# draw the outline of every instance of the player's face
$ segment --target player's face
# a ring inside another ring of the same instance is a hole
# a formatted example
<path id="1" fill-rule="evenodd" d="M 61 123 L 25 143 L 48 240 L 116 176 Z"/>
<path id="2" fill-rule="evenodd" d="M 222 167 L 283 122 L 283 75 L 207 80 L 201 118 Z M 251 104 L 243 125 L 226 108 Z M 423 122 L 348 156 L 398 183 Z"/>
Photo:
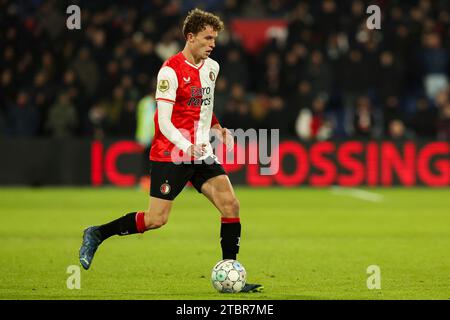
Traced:
<path id="1" fill-rule="evenodd" d="M 206 28 L 195 35 L 192 39 L 193 40 L 192 45 L 192 49 L 193 53 L 197 58 L 202 59 L 207 59 L 211 53 L 215 46 L 215 40 L 218 36 L 218 32 L 213 30 L 212 26 L 206 26 Z"/>

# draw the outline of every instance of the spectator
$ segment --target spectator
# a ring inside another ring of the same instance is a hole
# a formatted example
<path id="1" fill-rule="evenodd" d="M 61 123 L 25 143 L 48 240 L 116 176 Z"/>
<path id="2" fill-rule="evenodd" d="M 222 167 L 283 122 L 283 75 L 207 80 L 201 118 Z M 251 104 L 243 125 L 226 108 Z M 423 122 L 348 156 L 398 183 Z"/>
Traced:
<path id="1" fill-rule="evenodd" d="M 156 109 L 156 102 L 153 91 L 153 90 L 147 95 L 139 100 L 137 107 L 136 118 L 136 126 L 135 137 L 138 142 L 143 148 L 147 150 L 146 157 L 150 149 L 151 141 L 153 140 L 154 132 L 154 121 L 148 121 L 148 119 L 152 119 L 155 115 Z"/>
<path id="2" fill-rule="evenodd" d="M 268 94 L 264 93 L 259 93 L 251 99 L 250 104 L 250 115 L 252 120 L 247 124 L 247 128 L 264 128 L 271 127 L 269 123 L 271 120 L 268 116 L 271 106 L 271 98 Z M 250 127 L 250 123 L 254 125 Z"/>
<path id="3" fill-rule="evenodd" d="M 416 106 L 416 111 L 413 116 L 411 120 L 411 127 L 416 135 L 417 137 L 421 137 L 431 139 L 435 139 L 437 133 L 436 131 L 438 114 L 436 109 L 429 106 L 429 102 L 425 98 L 417 99 Z"/>
<path id="4" fill-rule="evenodd" d="M 392 121 L 397 120 L 399 120 L 403 122 L 405 121 L 404 116 L 401 110 L 400 109 L 400 102 L 398 97 L 396 96 L 390 96 L 386 98 L 384 105 L 384 110 L 383 115 L 384 113 L 383 122 L 383 130 L 384 136 L 389 136 L 389 125 Z"/>
<path id="5" fill-rule="evenodd" d="M 242 128 L 243 129 L 251 128 L 255 128 L 251 117 L 248 103 L 244 88 L 238 84 L 234 84 L 231 88 L 230 98 L 225 106 L 225 111 L 223 115 L 222 122 L 223 127 L 226 127 L 234 129 Z"/>
<path id="6" fill-rule="evenodd" d="M 284 1 L 282 0 L 269 0 L 267 6 L 267 15 L 272 18 L 284 18 L 287 12 L 287 8 L 284 5 Z"/>
<path id="7" fill-rule="evenodd" d="M 150 90 L 149 94 L 139 100 L 137 107 L 136 114 L 136 124 L 135 139 L 143 148 L 141 165 L 140 172 L 141 177 L 140 180 L 140 184 L 146 186 L 150 183 L 148 174 L 150 169 L 150 164 L 148 160 L 148 156 L 150 151 L 151 145 L 154 135 L 154 122 L 147 119 L 154 119 L 156 108 L 156 102 L 154 94 L 154 85 Z"/>
<path id="8" fill-rule="evenodd" d="M 43 2 L 40 8 L 37 16 L 39 20 L 39 24 L 43 29 L 49 36 L 52 41 L 55 41 L 60 38 L 64 30 L 65 26 L 65 20 L 64 16 L 61 11 L 55 6 L 53 2 Z"/>
<path id="9" fill-rule="evenodd" d="M 112 60 L 107 63 L 105 72 L 105 76 L 102 80 L 100 84 L 99 89 L 98 91 L 101 98 L 103 99 L 107 98 L 114 89 L 118 84 L 121 78 L 121 71 L 119 67 L 119 63 L 115 60 Z"/>
<path id="10" fill-rule="evenodd" d="M 412 138 L 412 136 L 407 130 L 402 120 L 396 119 L 397 120 L 392 120 L 389 124 L 389 138 L 392 140 L 396 141 L 400 141 L 407 140 Z"/>
<path id="11" fill-rule="evenodd" d="M 216 81 L 215 91 L 214 102 L 214 112 L 216 116 L 219 120 L 221 119 L 225 111 L 225 107 L 227 102 L 229 99 L 229 95 L 228 91 L 229 87 L 229 84 L 227 80 L 223 75 L 222 77 L 218 77 Z"/>
<path id="12" fill-rule="evenodd" d="M 363 59 L 363 54 L 360 50 L 353 48 L 346 57 L 343 58 L 339 64 L 338 81 L 342 94 L 343 105 L 347 113 L 353 108 L 358 97 L 362 95 L 365 95 L 368 90 L 368 84 L 367 77 L 369 77 L 369 73 L 367 71 L 367 66 Z"/>
<path id="13" fill-rule="evenodd" d="M 304 140 L 310 140 L 314 139 L 323 140 L 330 138 L 332 134 L 332 126 L 331 122 L 327 117 L 325 113 L 326 101 L 325 97 L 317 96 L 312 103 L 312 108 L 306 108 L 301 110 L 298 115 L 296 122 L 296 132 L 298 137 Z"/>
<path id="14" fill-rule="evenodd" d="M 278 129 L 280 136 L 284 137 L 288 135 L 289 131 L 288 122 L 286 121 L 287 117 L 287 112 L 284 100 L 280 96 L 276 96 L 269 99 L 269 108 L 268 112 L 266 116 L 266 123 L 268 123 L 264 126 L 268 129 Z"/>
<path id="15" fill-rule="evenodd" d="M 356 109 L 353 120 L 353 128 L 354 136 L 358 138 L 369 138 L 373 136 L 374 131 L 375 127 L 374 122 L 374 117 L 371 103 L 370 99 L 366 96 L 362 96 L 357 99 Z"/>
<path id="16" fill-rule="evenodd" d="M 244 16 L 248 18 L 262 18 L 266 16 L 266 7 L 263 2 L 262 0 L 249 0 L 244 3 L 241 13 L 242 11 L 242 16 Z"/>
<path id="17" fill-rule="evenodd" d="M 121 110 L 119 117 L 119 122 L 118 120 L 119 125 L 116 125 L 114 132 L 117 137 L 128 139 L 134 139 L 135 134 L 136 130 L 136 105 L 134 101 L 130 99 L 131 100 L 126 100 L 124 105 Z"/>
<path id="18" fill-rule="evenodd" d="M 448 101 L 447 103 L 442 109 L 440 117 L 438 121 L 438 126 L 437 124 L 438 130 L 438 139 L 450 142 L 450 104 Z"/>
<path id="19" fill-rule="evenodd" d="M 47 73 L 45 71 L 41 71 L 35 74 L 33 85 L 33 90 L 32 88 L 30 99 L 33 99 L 32 104 L 36 106 L 36 107 L 42 115 L 44 120 L 46 118 L 50 105 L 54 99 L 54 90 L 53 86 L 48 77 Z M 38 128 L 38 132 L 42 134 L 43 123 L 39 123 Z"/>
<path id="20" fill-rule="evenodd" d="M 315 24 L 315 27 L 319 37 L 322 39 L 326 39 L 330 33 L 336 31 L 334 30 L 339 30 L 340 25 L 339 20 L 339 14 L 337 5 L 335 0 L 323 0 L 322 3 L 320 12 L 317 16 L 317 20 Z"/>
<path id="21" fill-rule="evenodd" d="M 122 113 L 125 103 L 126 98 L 125 95 L 125 89 L 119 85 L 114 88 L 111 98 L 106 102 L 106 100 L 103 104 L 105 108 L 105 113 L 107 111 L 108 123 L 112 126 L 113 130 L 120 130 L 120 126 L 122 125 L 120 121 L 120 117 Z"/>
<path id="22" fill-rule="evenodd" d="M 348 51 L 349 47 L 348 38 L 345 33 L 332 33 L 328 38 L 326 48 L 326 53 L 329 60 L 332 66 L 334 75 L 336 73 L 338 68 L 340 59 L 342 59 Z"/>
<path id="23" fill-rule="evenodd" d="M 379 56 L 379 65 L 376 71 L 376 81 L 378 94 L 380 99 L 384 101 L 391 96 L 397 96 L 402 93 L 404 77 L 404 73 L 395 56 L 391 51 L 383 51 Z"/>
<path id="24" fill-rule="evenodd" d="M 54 79 L 56 76 L 58 71 L 56 70 L 57 64 L 56 66 L 54 55 L 49 51 L 45 51 L 42 56 L 41 61 L 42 70 L 44 71 L 50 81 Z"/>
<path id="25" fill-rule="evenodd" d="M 324 61 L 323 54 L 318 50 L 314 50 L 311 54 L 311 58 L 307 70 L 306 74 L 308 78 L 311 82 L 312 88 L 312 93 L 315 95 L 324 94 L 328 94 L 331 90 L 331 86 L 332 76 L 330 68 L 328 64 Z"/>
<path id="26" fill-rule="evenodd" d="M 107 137 L 107 133 L 108 125 L 108 121 L 106 109 L 102 104 L 98 103 L 92 106 L 89 111 L 89 116 L 88 120 L 89 122 L 88 127 L 90 132 L 89 132 L 92 137 L 97 140 L 101 140 Z"/>
<path id="27" fill-rule="evenodd" d="M 80 81 L 84 91 L 89 97 L 93 97 L 96 92 L 98 86 L 99 80 L 99 70 L 96 62 L 92 59 L 90 51 L 87 47 L 84 47 L 79 50 L 77 57 L 72 66 L 72 67 L 75 72 L 77 77 Z"/>
<path id="28" fill-rule="evenodd" d="M 302 71 L 302 66 L 300 62 L 299 56 L 291 49 L 284 57 L 285 60 L 282 73 L 283 75 L 283 81 L 282 88 L 283 94 L 287 94 L 291 93 L 295 90 L 298 83 L 300 79 Z"/>
<path id="29" fill-rule="evenodd" d="M 58 97 L 58 101 L 51 106 L 49 111 L 45 128 L 51 133 L 53 137 L 58 138 L 65 138 L 73 136 L 75 128 L 76 128 L 78 121 L 76 110 L 74 106 L 70 101 L 69 97 L 67 93 L 61 93 Z"/>
<path id="30" fill-rule="evenodd" d="M 163 61 L 167 60 L 167 59 L 175 54 L 180 51 L 180 47 L 178 43 L 175 39 L 174 32 L 174 30 L 170 30 L 166 32 L 165 32 L 160 42 L 156 45 L 155 50 L 155 52 L 160 60 Z"/>
<path id="31" fill-rule="evenodd" d="M 16 93 L 17 87 L 17 85 L 15 79 L 13 78 L 13 74 L 11 70 L 6 68 L 1 72 L 0 85 L 1 89 L 0 94 L 0 99 L 4 102 L 0 104 L 0 110 L 2 110 L 7 104 L 13 100 Z"/>
<path id="32" fill-rule="evenodd" d="M 140 71 L 137 78 L 141 85 L 140 90 L 145 93 L 148 89 L 147 87 L 152 70 L 159 70 L 163 62 L 158 56 L 155 52 L 154 44 L 151 40 L 145 39 L 137 46 L 138 55 L 139 54 L 136 60 L 136 66 L 138 66 Z"/>
<path id="33" fill-rule="evenodd" d="M 364 23 L 366 18 L 366 12 L 365 14 L 366 8 L 364 2 L 360 0 L 355 0 L 351 2 L 350 9 L 350 15 L 345 15 L 341 20 L 342 29 L 346 31 L 348 33 L 354 32 L 358 27 L 360 25 Z"/>
<path id="34" fill-rule="evenodd" d="M 446 89 L 440 90 L 438 94 L 435 97 L 435 101 L 434 101 L 438 109 L 440 109 L 447 104 L 450 100 L 450 83 L 449 85 Z"/>
<path id="35" fill-rule="evenodd" d="M 313 98 L 312 93 L 312 88 L 310 82 L 306 80 L 303 80 L 297 85 L 297 89 L 289 97 L 287 104 L 287 116 L 286 120 L 288 127 L 289 132 L 293 135 L 297 135 L 295 127 L 296 120 L 299 113 L 302 109 L 312 108 L 312 102 Z"/>
<path id="36" fill-rule="evenodd" d="M 424 85 L 427 96 L 429 99 L 433 99 L 437 93 L 448 85 L 448 78 L 447 74 L 449 66 L 448 52 L 442 47 L 442 42 L 440 36 L 435 32 L 425 33 L 422 42 L 422 48 L 419 54 L 420 62 L 422 68 Z"/>
<path id="37" fill-rule="evenodd" d="M 239 50 L 236 48 L 231 48 L 227 53 L 225 62 L 221 68 L 220 77 L 224 77 L 230 85 L 235 84 L 239 84 L 246 88 L 248 87 L 248 80 L 249 76 L 248 71 L 248 67 L 245 61 L 246 61 Z"/>
<path id="38" fill-rule="evenodd" d="M 272 52 L 267 55 L 262 68 L 261 67 L 262 72 L 262 76 L 260 78 L 260 91 L 267 93 L 271 95 L 277 95 L 281 93 L 282 79 L 282 64 L 279 53 L 275 52 Z"/>
<path id="39" fill-rule="evenodd" d="M 301 35 L 303 31 L 311 28 L 314 21 L 312 16 L 309 10 L 309 6 L 307 2 L 302 2 L 298 3 L 292 12 L 291 11 L 288 27 L 288 35 L 287 42 L 292 44 L 301 42 Z"/>
<path id="40" fill-rule="evenodd" d="M 17 96 L 16 101 L 9 106 L 8 110 L 7 123 L 9 127 L 8 130 L 11 135 L 18 137 L 33 137 L 38 133 L 41 115 L 38 108 L 33 102 L 30 97 L 29 93 L 25 91 L 20 91 Z"/>

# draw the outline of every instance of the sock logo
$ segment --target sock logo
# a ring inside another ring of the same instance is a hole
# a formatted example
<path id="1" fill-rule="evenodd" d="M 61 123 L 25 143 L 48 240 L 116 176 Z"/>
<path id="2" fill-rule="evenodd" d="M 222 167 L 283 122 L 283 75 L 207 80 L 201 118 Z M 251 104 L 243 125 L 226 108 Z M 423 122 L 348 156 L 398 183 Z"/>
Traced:
<path id="1" fill-rule="evenodd" d="M 238 239 L 237 244 L 237 246 L 240 246 L 240 237 L 236 238 Z"/>

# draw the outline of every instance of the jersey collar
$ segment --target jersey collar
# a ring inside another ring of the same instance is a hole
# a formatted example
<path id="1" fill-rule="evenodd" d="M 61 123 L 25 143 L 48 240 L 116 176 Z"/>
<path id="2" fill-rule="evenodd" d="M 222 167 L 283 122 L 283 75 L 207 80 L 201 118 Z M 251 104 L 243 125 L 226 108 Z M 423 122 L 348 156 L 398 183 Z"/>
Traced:
<path id="1" fill-rule="evenodd" d="M 201 64 L 197 66 L 191 63 L 187 60 L 182 52 L 181 53 L 181 54 L 183 58 L 185 63 L 194 68 L 200 70 L 204 64 L 205 62 L 205 60 L 202 60 Z"/>

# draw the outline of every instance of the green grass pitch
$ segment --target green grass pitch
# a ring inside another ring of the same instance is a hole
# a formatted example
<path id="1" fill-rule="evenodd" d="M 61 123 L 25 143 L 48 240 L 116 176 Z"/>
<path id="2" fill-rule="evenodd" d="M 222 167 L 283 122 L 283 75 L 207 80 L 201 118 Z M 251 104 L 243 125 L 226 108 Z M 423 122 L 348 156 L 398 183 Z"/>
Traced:
<path id="1" fill-rule="evenodd" d="M 68 265 L 78 265 L 78 251 L 85 226 L 105 223 L 126 213 L 147 208 L 148 196 L 144 192 L 133 189 L 47 188 L 36 189 L 20 188 L 1 188 L 0 193 L 0 299 L 247 299 L 450 299 L 450 189 L 363 189 L 378 196 L 377 202 L 356 197 L 360 193 L 330 188 L 318 189 L 300 188 L 286 189 L 276 188 L 270 189 L 236 188 L 236 193 L 241 203 L 242 240 L 238 260 L 246 267 L 249 281 L 263 284 L 266 292 L 250 294 L 222 294 L 215 292 L 210 283 L 210 273 L 213 266 L 221 257 L 219 238 L 220 221 L 218 212 L 203 196 L 191 189 L 184 190 L 176 200 L 168 223 L 165 227 L 139 235 L 111 238 L 101 245 L 89 271 L 81 270 L 81 289 L 69 290 L 66 285 Z M 367 267 L 375 264 L 381 269 L 381 289 L 369 290 L 367 286 Z"/>

